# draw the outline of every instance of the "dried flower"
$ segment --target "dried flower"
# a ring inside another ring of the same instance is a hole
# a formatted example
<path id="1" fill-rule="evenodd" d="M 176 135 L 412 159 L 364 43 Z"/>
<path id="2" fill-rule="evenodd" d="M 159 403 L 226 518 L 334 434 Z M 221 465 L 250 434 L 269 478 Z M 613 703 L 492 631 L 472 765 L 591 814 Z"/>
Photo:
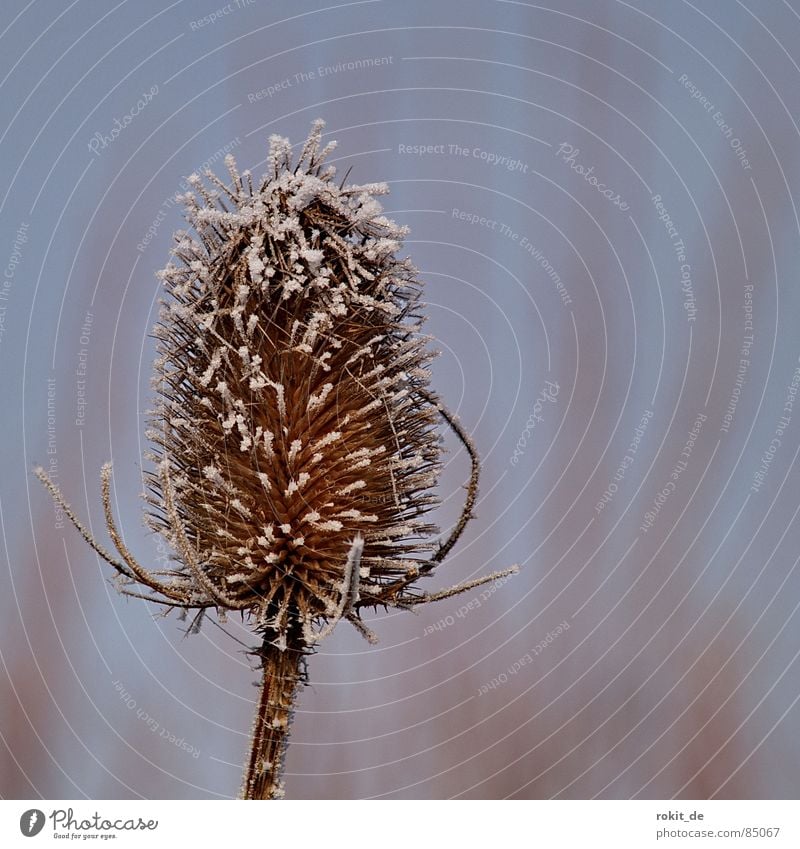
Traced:
<path id="1" fill-rule="evenodd" d="M 149 432 L 154 470 L 148 473 L 148 524 L 171 544 L 175 568 L 155 573 L 140 566 L 123 544 L 110 507 L 110 464 L 102 468 L 102 492 L 108 532 L 121 559 L 114 558 L 89 535 L 42 469 L 36 472 L 89 543 L 120 574 L 124 593 L 180 609 L 203 611 L 241 612 L 262 637 L 263 682 L 243 785 L 244 798 L 274 798 L 282 795 L 281 771 L 292 708 L 307 653 L 344 618 L 371 642 L 376 639 L 360 617 L 365 608 L 412 606 L 450 596 L 516 570 L 505 570 L 438 593 L 422 593 L 415 584 L 445 558 L 470 519 L 478 484 L 478 457 L 468 436 L 429 388 L 429 340 L 421 334 L 420 285 L 410 261 L 396 257 L 406 231 L 383 216 L 376 197 L 388 192 L 385 184 L 349 185 L 334 183 L 335 169 L 323 162 L 336 143 L 320 148 L 323 121 L 316 121 L 295 163 L 287 138 L 270 137 L 269 171 L 256 186 L 249 172 L 239 173 L 232 157 L 226 158 L 229 184 L 209 172 L 188 178 L 192 191 L 182 197 L 193 233 L 176 233 L 175 260 L 161 273 L 168 295 L 161 308 L 154 385 L 158 397 Z M 424 517 L 436 502 L 432 492 L 441 464 L 439 418 L 449 424 L 468 451 L 473 466 L 462 516 L 446 540 L 434 541 L 437 530 Z"/>

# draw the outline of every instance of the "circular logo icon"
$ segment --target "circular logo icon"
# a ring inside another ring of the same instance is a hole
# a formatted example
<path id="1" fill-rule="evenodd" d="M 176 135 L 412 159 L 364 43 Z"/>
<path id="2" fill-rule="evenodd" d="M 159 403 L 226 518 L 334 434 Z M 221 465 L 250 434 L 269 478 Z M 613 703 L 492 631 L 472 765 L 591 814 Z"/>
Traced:
<path id="1" fill-rule="evenodd" d="M 40 809 L 30 809 L 22 814 L 20 821 L 20 829 L 23 835 L 30 837 L 38 835 L 44 827 L 45 821 L 45 815 Z"/>

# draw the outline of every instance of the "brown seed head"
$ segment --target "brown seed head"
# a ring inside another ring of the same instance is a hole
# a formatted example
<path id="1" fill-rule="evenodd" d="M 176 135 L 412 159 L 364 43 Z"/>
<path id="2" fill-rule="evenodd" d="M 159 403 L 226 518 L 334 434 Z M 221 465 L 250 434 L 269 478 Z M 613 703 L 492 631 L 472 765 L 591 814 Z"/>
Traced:
<path id="1" fill-rule="evenodd" d="M 396 257 L 406 231 L 383 216 L 376 197 L 387 192 L 386 184 L 336 185 L 334 168 L 323 163 L 335 142 L 319 149 L 323 123 L 317 120 L 295 163 L 286 138 L 270 137 L 269 172 L 258 185 L 228 157 L 229 184 L 209 172 L 188 178 L 193 191 L 182 197 L 193 233 L 178 232 L 173 261 L 161 273 L 167 292 L 155 332 L 160 350 L 153 381 L 158 397 L 149 432 L 155 469 L 148 473 L 149 525 L 173 544 L 173 568 L 155 573 L 141 566 L 125 546 L 111 511 L 109 463 L 102 470 L 102 494 L 107 528 L 121 561 L 105 550 L 85 528 L 42 468 L 36 472 L 88 543 L 118 571 L 124 593 L 180 609 L 239 611 L 253 619 L 266 644 L 303 651 L 327 634 L 345 617 L 368 639 L 375 640 L 358 615 L 363 608 L 383 606 L 407 607 L 448 597 L 516 571 L 516 566 L 434 593 L 421 593 L 413 584 L 445 559 L 471 517 L 478 488 L 479 458 L 467 434 L 429 389 L 427 338 L 421 334 L 420 285 L 410 261 Z M 445 541 L 431 541 L 436 529 L 423 518 L 436 500 L 432 493 L 440 467 L 439 417 L 453 429 L 470 456 L 472 467 L 463 514 Z"/>
<path id="2" fill-rule="evenodd" d="M 319 150 L 323 123 L 318 120 L 295 163 L 287 139 L 270 138 L 270 171 L 257 186 L 227 158 L 230 184 L 207 172 L 208 188 L 196 175 L 189 179 L 193 190 L 183 198 L 194 235 L 179 233 L 172 263 L 161 273 L 168 292 L 157 329 L 159 352 L 155 385 L 160 397 L 149 435 L 156 448 L 157 471 L 149 476 L 152 527 L 171 538 L 182 559 L 174 579 L 224 602 L 229 599 L 281 633 L 294 618 L 306 626 L 347 611 L 400 601 L 434 527 L 420 519 L 434 501 L 431 492 L 439 467 L 438 412 L 428 386 L 430 353 L 420 332 L 419 284 L 409 260 L 396 258 L 405 231 L 381 215 L 376 196 L 387 192 L 385 184 L 336 185 L 334 167 L 322 165 L 333 144 Z"/>

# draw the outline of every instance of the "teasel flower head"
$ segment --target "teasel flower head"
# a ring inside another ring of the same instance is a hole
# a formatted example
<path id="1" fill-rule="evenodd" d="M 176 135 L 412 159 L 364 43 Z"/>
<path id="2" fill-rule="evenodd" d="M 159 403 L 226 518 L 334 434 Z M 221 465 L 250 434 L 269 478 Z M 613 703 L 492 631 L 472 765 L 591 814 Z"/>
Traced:
<path id="1" fill-rule="evenodd" d="M 288 140 L 272 136 L 268 173 L 257 186 L 228 159 L 229 184 L 207 174 L 210 189 L 195 177 L 184 200 L 194 235 L 179 234 L 173 262 L 161 274 L 169 294 L 156 331 L 160 344 L 154 384 L 160 397 L 150 432 L 159 469 L 150 476 L 152 526 L 168 536 L 196 569 L 185 563 L 182 578 L 222 608 L 243 609 L 282 640 L 293 621 L 303 628 L 307 642 L 315 638 L 313 624 L 379 604 L 402 602 L 409 594 L 405 580 L 435 529 L 424 521 L 441 461 L 437 411 L 428 390 L 430 353 L 420 332 L 419 285 L 409 260 L 395 258 L 405 231 L 384 217 L 375 197 L 386 192 L 385 184 L 339 186 L 334 181 L 334 168 L 322 164 L 333 144 L 320 150 L 320 121 L 294 163 Z M 347 560 L 356 538 L 361 544 Z"/>
<path id="2" fill-rule="evenodd" d="M 190 191 L 182 197 L 190 230 L 177 233 L 172 260 L 160 274 L 166 290 L 155 332 L 159 346 L 153 385 L 157 397 L 149 428 L 151 470 L 147 474 L 148 525 L 169 541 L 175 554 L 171 569 L 154 573 L 139 565 L 124 545 L 110 509 L 110 466 L 103 467 L 102 488 L 108 531 L 122 559 L 114 558 L 85 530 L 44 472 L 37 472 L 87 540 L 120 573 L 124 592 L 184 610 L 240 612 L 260 634 L 264 684 L 254 727 L 243 793 L 247 799 L 281 796 L 280 770 L 294 695 L 301 678 L 302 658 L 344 618 L 372 642 L 376 639 L 360 617 L 365 608 L 410 608 L 503 576 L 514 568 L 431 594 L 417 586 L 446 556 L 470 519 L 477 494 L 478 459 L 468 435 L 430 389 L 430 340 L 422 334 L 421 286 L 411 261 L 398 256 L 406 231 L 384 216 L 377 198 L 389 191 L 384 183 L 356 185 L 335 181 L 335 167 L 324 162 L 336 143 L 320 144 L 324 123 L 318 120 L 295 159 L 288 139 L 271 136 L 267 172 L 258 182 L 227 156 L 225 181 L 210 172 L 189 177 Z M 440 423 L 449 424 L 465 447 L 473 464 L 462 517 L 444 540 L 427 518 L 442 462 Z"/>

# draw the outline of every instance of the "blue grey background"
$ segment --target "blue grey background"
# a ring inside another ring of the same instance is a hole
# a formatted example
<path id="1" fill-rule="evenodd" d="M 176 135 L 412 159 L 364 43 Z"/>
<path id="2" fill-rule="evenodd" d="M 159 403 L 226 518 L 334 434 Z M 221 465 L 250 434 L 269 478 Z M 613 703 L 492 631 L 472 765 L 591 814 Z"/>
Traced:
<path id="1" fill-rule="evenodd" d="M 435 585 L 443 586 L 519 562 L 522 574 L 491 591 L 374 619 L 381 643 L 373 649 L 342 625 L 310 661 L 311 686 L 302 691 L 287 765 L 289 797 L 494 798 L 793 798 L 800 781 L 798 490 L 800 411 L 792 392 L 798 361 L 800 6 L 793 2 L 564 0 L 559 2 L 368 0 L 330 5 L 317 2 L 20 2 L 5 0 L 0 21 L 0 399 L 0 558 L 4 571 L 0 637 L 0 794 L 13 798 L 225 798 L 237 794 L 257 677 L 241 643 L 251 638 L 237 622 L 185 639 L 180 622 L 116 594 L 107 568 L 60 517 L 30 470 L 43 463 L 101 540 L 105 540 L 97 477 L 103 461 L 115 461 L 114 501 L 127 542 L 145 564 L 166 554 L 142 526 L 141 470 L 160 269 L 182 220 L 173 199 L 184 177 L 208 163 L 221 173 L 224 151 L 260 174 L 271 132 L 302 141 L 314 117 L 325 118 L 337 167 L 359 181 L 388 180 L 387 213 L 411 229 L 406 248 L 425 279 L 430 332 L 439 351 L 434 384 L 474 437 L 485 463 L 477 519 Z M 437 520 L 445 528 L 459 513 L 468 461 L 451 436 Z"/>

